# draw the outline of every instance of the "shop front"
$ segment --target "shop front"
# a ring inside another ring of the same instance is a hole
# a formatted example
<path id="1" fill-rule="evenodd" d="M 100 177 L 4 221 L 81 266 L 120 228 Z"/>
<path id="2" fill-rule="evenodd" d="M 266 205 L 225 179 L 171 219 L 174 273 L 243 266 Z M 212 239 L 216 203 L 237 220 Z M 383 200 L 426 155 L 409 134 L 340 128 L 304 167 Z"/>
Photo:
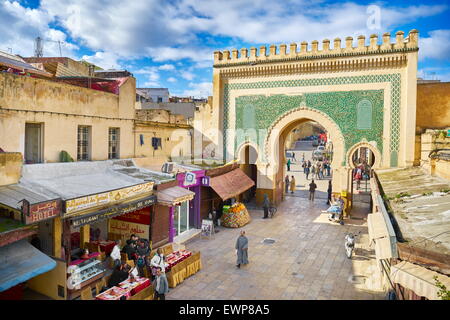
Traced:
<path id="1" fill-rule="evenodd" d="M 124 242 L 132 233 L 140 237 L 149 239 L 150 229 L 150 211 L 156 201 L 156 197 L 153 193 L 153 182 L 146 182 L 127 187 L 100 193 L 88 195 L 64 201 L 64 211 L 63 215 L 64 223 L 63 237 L 66 248 L 67 278 L 67 298 L 72 299 L 80 296 L 82 290 L 89 286 L 93 286 L 105 276 L 106 270 L 102 262 L 110 253 L 114 245 L 114 240 L 120 239 Z"/>
<path id="2" fill-rule="evenodd" d="M 168 242 L 173 242 L 174 238 L 189 230 L 189 203 L 194 200 L 196 193 L 180 186 L 176 186 L 165 188 L 162 186 L 158 186 L 157 198 L 158 200 L 159 214 L 164 215 L 168 210 L 168 220 L 169 226 Z"/>
<path id="3" fill-rule="evenodd" d="M 208 177 L 208 181 L 209 189 L 202 192 L 205 196 L 202 201 L 203 210 L 217 213 L 213 217 L 216 221 L 220 218 L 223 226 L 230 227 L 240 227 L 250 222 L 250 216 L 244 204 L 239 201 L 243 193 L 251 188 L 255 185 L 254 181 L 247 176 L 239 167 L 237 164 L 231 164 L 224 167 L 208 170 L 205 177 Z"/>
<path id="4" fill-rule="evenodd" d="M 182 202 L 174 208 L 173 219 L 175 237 L 187 232 L 191 229 L 201 229 L 201 217 L 200 213 L 201 207 L 201 195 L 202 179 L 205 175 L 205 170 L 198 170 L 196 171 L 191 171 L 182 173 L 178 173 L 176 178 L 178 182 L 178 186 L 194 193 L 194 197 L 190 200 L 186 200 Z"/>
<path id="5" fill-rule="evenodd" d="M 0 256 L 2 260 L 0 267 L 0 300 L 11 299 L 17 300 L 22 298 L 27 287 L 29 287 L 28 282 L 40 275 L 48 272 L 56 267 L 56 262 L 51 258 L 52 252 L 52 235 L 41 231 L 41 225 L 53 225 L 53 220 L 61 216 L 61 199 L 46 199 L 42 196 L 20 185 L 1 186 L 0 191 Z"/>

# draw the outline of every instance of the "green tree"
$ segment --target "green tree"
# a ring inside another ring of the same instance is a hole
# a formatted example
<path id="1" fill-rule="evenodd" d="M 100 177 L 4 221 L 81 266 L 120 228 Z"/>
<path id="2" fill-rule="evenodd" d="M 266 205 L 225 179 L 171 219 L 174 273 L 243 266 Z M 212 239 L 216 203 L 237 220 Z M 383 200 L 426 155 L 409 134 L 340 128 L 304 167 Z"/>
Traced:
<path id="1" fill-rule="evenodd" d="M 450 300 L 450 291 L 448 290 L 447 290 L 446 286 L 439 281 L 437 277 L 438 276 L 434 276 L 434 279 L 436 283 L 435 285 L 439 288 L 439 290 L 437 294 L 440 299 L 441 297 L 441 300 Z"/>

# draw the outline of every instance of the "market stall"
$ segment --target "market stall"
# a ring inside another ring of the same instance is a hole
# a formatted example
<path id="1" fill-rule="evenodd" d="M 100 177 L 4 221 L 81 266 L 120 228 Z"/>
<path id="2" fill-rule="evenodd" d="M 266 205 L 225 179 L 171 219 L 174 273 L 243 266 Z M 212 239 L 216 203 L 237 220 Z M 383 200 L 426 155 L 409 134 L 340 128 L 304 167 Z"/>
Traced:
<path id="1" fill-rule="evenodd" d="M 183 280 L 198 272 L 202 268 L 201 261 L 200 252 L 193 252 L 186 250 L 178 250 L 168 255 L 166 260 L 169 265 L 166 269 L 166 275 L 170 289 L 185 281 Z"/>
<path id="2" fill-rule="evenodd" d="M 127 299 L 138 294 L 140 292 L 151 285 L 150 279 L 142 277 L 138 277 L 132 278 L 131 277 L 126 280 L 122 282 L 117 286 L 115 286 L 103 292 L 96 296 L 95 300 L 120 300 L 123 296 Z"/>
<path id="3" fill-rule="evenodd" d="M 250 214 L 249 214 L 247 209 L 243 203 L 237 202 L 231 206 L 223 206 L 223 212 L 221 218 L 221 225 L 225 227 L 238 228 L 248 224 L 251 220 Z"/>

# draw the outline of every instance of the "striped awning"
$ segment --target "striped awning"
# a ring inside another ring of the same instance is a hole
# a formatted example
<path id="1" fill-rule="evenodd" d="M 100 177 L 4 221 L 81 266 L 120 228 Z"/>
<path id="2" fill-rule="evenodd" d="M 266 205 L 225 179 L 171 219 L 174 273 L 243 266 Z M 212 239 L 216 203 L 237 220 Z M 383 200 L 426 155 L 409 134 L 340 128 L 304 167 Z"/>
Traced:
<path id="1" fill-rule="evenodd" d="M 401 263 L 391 266 L 390 276 L 393 282 L 399 284 L 405 288 L 412 290 L 416 294 L 427 298 L 431 300 L 441 300 L 437 295 L 438 290 L 434 277 L 437 276 L 438 280 L 448 288 L 450 288 L 450 277 L 441 274 L 412 263 L 403 260 Z"/>
<path id="2" fill-rule="evenodd" d="M 157 192 L 157 203 L 162 205 L 169 206 L 173 206 L 185 201 L 188 201 L 193 199 L 195 195 L 195 193 L 187 189 L 178 186 L 174 186 Z"/>

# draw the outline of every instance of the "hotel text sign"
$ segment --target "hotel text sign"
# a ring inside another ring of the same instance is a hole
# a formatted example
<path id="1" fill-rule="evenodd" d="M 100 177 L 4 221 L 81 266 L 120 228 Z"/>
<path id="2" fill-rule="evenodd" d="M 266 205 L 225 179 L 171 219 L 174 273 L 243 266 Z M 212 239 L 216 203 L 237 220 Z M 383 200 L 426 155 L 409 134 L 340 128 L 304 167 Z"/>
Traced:
<path id="1" fill-rule="evenodd" d="M 25 224 L 31 224 L 59 216 L 61 212 L 61 200 L 59 199 L 50 201 L 44 202 L 31 205 L 27 202 L 23 207 Z"/>
<path id="2" fill-rule="evenodd" d="M 97 194 L 78 198 L 69 200 L 66 200 L 66 208 L 65 213 L 66 215 L 74 212 L 94 207 L 127 199 L 144 193 L 151 192 L 153 189 L 153 182 L 149 182 L 125 188 Z"/>

